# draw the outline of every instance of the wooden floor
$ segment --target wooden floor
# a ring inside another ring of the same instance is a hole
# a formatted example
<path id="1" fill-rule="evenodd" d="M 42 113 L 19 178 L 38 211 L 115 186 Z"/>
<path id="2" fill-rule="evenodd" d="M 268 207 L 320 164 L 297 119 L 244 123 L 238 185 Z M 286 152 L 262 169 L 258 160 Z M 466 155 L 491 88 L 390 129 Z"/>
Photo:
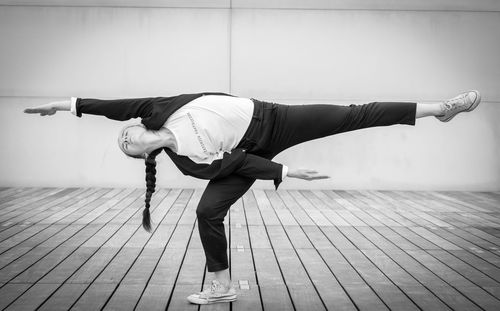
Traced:
<path id="1" fill-rule="evenodd" d="M 203 306 L 202 310 L 458 310 L 500 310 L 500 192 L 343 191 L 331 190 L 264 190 L 252 189 L 233 205 L 225 221 L 230 250 L 232 280 L 240 295 L 235 303 Z M 205 271 L 205 260 L 196 224 L 196 208 L 203 189 L 159 189 L 152 200 L 154 232 L 148 235 L 140 226 L 144 189 L 48 188 L 0 188 L 0 309 L 13 310 L 166 310 L 196 310 L 199 306 L 188 304 L 186 296 L 208 285 L 213 276 Z"/>

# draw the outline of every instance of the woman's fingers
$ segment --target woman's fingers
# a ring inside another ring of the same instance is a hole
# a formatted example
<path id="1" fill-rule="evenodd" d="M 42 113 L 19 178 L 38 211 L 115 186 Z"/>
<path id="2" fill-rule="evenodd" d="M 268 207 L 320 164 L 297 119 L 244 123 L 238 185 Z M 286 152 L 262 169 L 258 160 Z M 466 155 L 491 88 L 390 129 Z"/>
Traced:
<path id="1" fill-rule="evenodd" d="M 27 113 L 38 113 L 40 112 L 39 109 L 35 108 L 28 108 L 24 109 L 24 112 Z"/>
<path id="2" fill-rule="evenodd" d="M 311 177 L 313 178 L 311 179 L 327 179 L 331 177 L 327 175 L 315 175 Z"/>
<path id="3" fill-rule="evenodd" d="M 330 178 L 330 176 L 323 174 L 319 174 L 317 171 L 311 170 L 308 172 L 308 176 L 311 180 L 314 179 L 325 179 Z"/>
<path id="4" fill-rule="evenodd" d="M 24 109 L 25 114 L 26 113 L 35 114 L 39 113 L 42 116 L 48 115 L 52 115 L 56 113 L 56 110 L 52 108 L 48 108 L 32 107 L 33 108 L 28 108 Z"/>

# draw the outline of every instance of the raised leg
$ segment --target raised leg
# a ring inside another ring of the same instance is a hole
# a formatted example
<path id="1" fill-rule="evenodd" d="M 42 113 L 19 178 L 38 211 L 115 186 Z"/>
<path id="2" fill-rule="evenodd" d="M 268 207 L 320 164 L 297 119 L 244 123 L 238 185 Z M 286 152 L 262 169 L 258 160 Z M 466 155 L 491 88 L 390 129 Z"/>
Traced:
<path id="1" fill-rule="evenodd" d="M 275 155 L 284 150 L 300 143 L 324 137 L 341 133 L 370 127 L 387 126 L 397 124 L 415 125 L 417 105 L 417 103 L 407 102 L 373 102 L 368 104 L 358 105 L 352 104 L 348 106 L 329 104 L 291 105 L 283 105 L 279 106 L 275 129 L 273 131 L 272 141 L 270 145 L 272 149 L 271 153 Z"/>

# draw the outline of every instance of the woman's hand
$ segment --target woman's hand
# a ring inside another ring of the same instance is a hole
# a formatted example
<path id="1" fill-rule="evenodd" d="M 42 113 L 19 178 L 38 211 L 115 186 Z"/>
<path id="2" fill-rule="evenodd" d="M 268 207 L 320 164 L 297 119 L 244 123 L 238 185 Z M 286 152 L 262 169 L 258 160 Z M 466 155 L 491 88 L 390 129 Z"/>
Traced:
<path id="1" fill-rule="evenodd" d="M 58 101 L 56 102 L 50 102 L 50 103 L 24 109 L 24 112 L 27 113 L 34 114 L 38 114 L 38 112 L 41 116 L 50 115 L 54 115 L 58 110 L 62 110 L 69 111 L 70 109 L 70 105 L 71 105 L 70 101 Z"/>
<path id="2" fill-rule="evenodd" d="M 24 109 L 25 114 L 26 113 L 35 114 L 39 113 L 41 116 L 50 115 L 54 115 L 57 111 L 57 109 L 50 103 L 48 104 L 46 104 L 29 108 Z"/>
<path id="3" fill-rule="evenodd" d="M 330 178 L 330 176 L 318 173 L 317 171 L 309 169 L 300 168 L 298 169 L 289 169 L 286 175 L 293 178 L 297 178 L 306 180 L 325 179 Z"/>

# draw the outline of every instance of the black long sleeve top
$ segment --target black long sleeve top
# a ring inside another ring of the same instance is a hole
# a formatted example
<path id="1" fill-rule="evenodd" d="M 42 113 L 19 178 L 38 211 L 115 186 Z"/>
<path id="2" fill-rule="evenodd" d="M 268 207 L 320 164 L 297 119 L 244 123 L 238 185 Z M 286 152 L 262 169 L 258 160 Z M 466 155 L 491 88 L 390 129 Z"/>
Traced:
<path id="1" fill-rule="evenodd" d="M 114 120 L 123 121 L 139 117 L 147 129 L 158 130 L 162 127 L 172 113 L 189 102 L 201 96 L 208 95 L 221 95 L 234 96 L 226 93 L 204 92 L 205 93 L 184 94 L 168 97 L 157 97 L 122 99 L 107 100 L 87 98 L 76 98 L 76 115 L 80 117 L 85 114 L 101 115 Z M 232 174 L 236 174 L 258 179 L 273 180 L 276 190 L 282 181 L 282 173 L 283 165 L 251 153 L 247 153 L 245 149 L 239 148 L 233 149 L 231 153 L 225 152 L 222 159 L 214 160 L 211 164 L 193 162 L 189 157 L 179 155 L 168 148 L 163 148 L 172 161 L 183 174 L 202 179 L 220 179 Z"/>

